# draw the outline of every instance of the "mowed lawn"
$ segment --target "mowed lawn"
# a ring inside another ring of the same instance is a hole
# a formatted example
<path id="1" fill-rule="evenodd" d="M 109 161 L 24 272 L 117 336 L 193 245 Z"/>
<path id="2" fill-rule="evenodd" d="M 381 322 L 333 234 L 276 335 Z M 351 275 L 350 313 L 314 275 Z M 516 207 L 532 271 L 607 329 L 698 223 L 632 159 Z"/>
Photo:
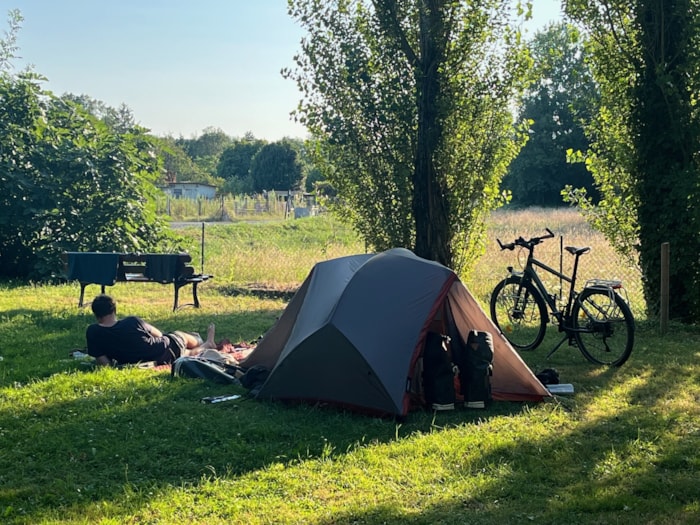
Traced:
<path id="1" fill-rule="evenodd" d="M 541 403 L 495 403 L 486 410 L 457 410 L 449 413 L 415 412 L 402 421 L 369 417 L 322 405 L 291 406 L 248 399 L 242 389 L 170 377 L 168 373 L 136 368 L 95 370 L 88 361 L 71 358 L 71 350 L 84 347 L 84 328 L 93 320 L 89 309 L 77 309 L 78 284 L 45 285 L 3 282 L 0 290 L 0 523 L 168 524 L 191 523 L 431 524 L 576 523 L 671 524 L 700 522 L 700 379 L 700 328 L 674 324 L 662 337 L 656 319 L 645 319 L 639 276 L 632 264 L 617 259 L 609 246 L 571 211 L 498 212 L 491 220 L 484 256 L 463 280 L 483 305 L 508 265 L 518 265 L 518 253 L 499 251 L 494 238 L 540 235 L 546 225 L 563 237 L 562 244 L 590 245 L 594 250 L 582 260 L 584 275 L 624 279 L 638 320 L 636 344 L 629 362 L 617 370 L 590 365 L 576 349 L 564 346 L 548 360 L 544 357 L 560 338 L 553 325 L 542 347 L 522 356 L 531 369 L 558 368 L 563 382 L 574 384 L 576 394 Z M 366 250 L 349 229 L 326 217 L 293 221 L 205 226 L 203 260 L 201 227 L 182 229 L 196 265 L 216 277 L 200 287 L 201 309 L 185 308 L 172 313 L 172 287 L 148 284 L 118 284 L 108 290 L 117 300 L 120 315 L 140 315 L 163 329 L 205 330 L 210 321 L 216 323 L 218 338 L 250 342 L 262 335 L 282 312 L 290 297 L 316 261 Z M 201 397 L 231 392 L 244 394 L 240 400 L 213 405 L 200 403 Z M 542 245 L 542 258 L 559 267 L 559 239 Z M 88 286 L 87 298 L 100 290 Z"/>

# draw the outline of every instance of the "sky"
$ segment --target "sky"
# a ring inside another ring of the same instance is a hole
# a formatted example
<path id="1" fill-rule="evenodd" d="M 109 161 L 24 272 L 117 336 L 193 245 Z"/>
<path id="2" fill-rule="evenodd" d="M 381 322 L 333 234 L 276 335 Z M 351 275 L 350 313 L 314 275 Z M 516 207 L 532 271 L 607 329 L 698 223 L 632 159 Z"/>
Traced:
<path id="1" fill-rule="evenodd" d="M 290 115 L 301 98 L 295 83 L 282 77 L 280 69 L 294 66 L 293 59 L 304 32 L 287 13 L 287 0 L 0 0 L 1 32 L 7 30 L 7 12 L 18 8 L 24 19 L 18 36 L 16 70 L 30 65 L 48 80 L 42 86 L 60 96 L 65 93 L 84 94 L 116 108 L 123 104 L 129 107 L 138 123 L 156 135 L 194 138 L 210 127 L 222 130 L 231 137 L 240 137 L 250 131 L 257 138 L 275 141 L 285 137 L 305 138 L 306 130 L 291 119 Z M 532 31 L 560 18 L 560 0 L 534 0 Z"/>

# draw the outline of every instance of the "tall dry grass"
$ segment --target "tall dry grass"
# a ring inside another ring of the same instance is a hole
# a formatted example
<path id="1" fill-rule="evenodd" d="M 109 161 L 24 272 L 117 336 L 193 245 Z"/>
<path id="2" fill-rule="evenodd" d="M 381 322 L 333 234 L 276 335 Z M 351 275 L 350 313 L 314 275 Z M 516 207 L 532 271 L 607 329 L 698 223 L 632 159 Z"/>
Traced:
<path id="1" fill-rule="evenodd" d="M 204 271 L 215 275 L 215 285 L 252 286 L 273 289 L 293 289 L 301 284 L 314 264 L 321 261 L 352 254 L 365 253 L 366 247 L 350 228 L 327 216 L 294 220 L 265 222 L 261 221 L 210 224 L 206 226 Z M 591 278 L 617 279 L 623 281 L 636 317 L 640 318 L 645 312 L 639 271 L 616 254 L 603 235 L 591 229 L 579 213 L 572 209 L 533 209 L 513 211 L 502 210 L 493 213 L 489 219 L 484 253 L 470 273 L 461 276 L 465 283 L 482 304 L 487 308 L 492 289 L 506 274 L 506 267 L 523 265 L 525 254 L 519 251 L 500 251 L 496 238 L 509 243 L 519 236 L 528 238 L 545 234 L 545 228 L 550 228 L 558 237 L 541 243 L 536 250 L 536 257 L 557 270 L 561 261 L 564 274 L 571 274 L 573 257 L 560 250 L 561 246 L 590 246 L 593 250 L 581 258 L 579 268 L 580 284 Z M 198 226 L 180 230 L 188 239 L 188 248 L 197 267 L 201 257 L 201 231 Z M 541 274 L 553 294 L 559 286 L 558 278 L 547 278 Z"/>
<path id="2" fill-rule="evenodd" d="M 527 253 L 518 249 L 500 251 L 496 238 L 507 244 L 520 236 L 529 238 L 546 234 L 545 228 L 549 228 L 557 236 L 538 245 L 535 252 L 537 258 L 557 270 L 561 267 L 566 275 L 571 275 L 574 258 L 561 248 L 566 246 L 591 247 L 590 253 L 582 256 L 579 263 L 578 277 L 581 287 L 586 280 L 595 278 L 621 280 L 624 286 L 636 317 L 643 317 L 645 310 L 640 269 L 619 256 L 602 234 L 592 229 L 575 209 L 554 209 L 531 208 L 525 210 L 498 210 L 492 213 L 488 224 L 485 254 L 477 263 L 472 273 L 466 278 L 472 292 L 479 297 L 483 304 L 487 304 L 492 287 L 506 275 L 507 265 L 519 268 L 524 264 Z M 559 280 L 540 271 L 540 275 L 551 290 L 559 289 Z"/>

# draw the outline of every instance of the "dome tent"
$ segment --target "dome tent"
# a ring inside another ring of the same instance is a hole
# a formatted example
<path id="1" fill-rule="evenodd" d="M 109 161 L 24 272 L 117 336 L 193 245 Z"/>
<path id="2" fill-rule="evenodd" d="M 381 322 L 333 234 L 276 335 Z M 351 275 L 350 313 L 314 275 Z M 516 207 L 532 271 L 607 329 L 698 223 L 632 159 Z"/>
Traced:
<path id="1" fill-rule="evenodd" d="M 420 258 L 408 250 L 397 248 L 380 253 L 348 256 L 317 263 L 278 320 L 241 364 L 245 369 L 258 365 L 271 371 L 257 393 L 257 398 L 287 400 L 322 401 L 388 415 L 405 416 L 410 408 L 411 392 L 421 379 L 416 369 L 429 328 L 438 318 L 447 334 L 460 334 L 464 341 L 470 330 L 487 331 L 493 335 L 494 357 L 491 385 L 494 400 L 538 401 L 550 395 L 494 325 L 454 272 L 441 264 Z"/>

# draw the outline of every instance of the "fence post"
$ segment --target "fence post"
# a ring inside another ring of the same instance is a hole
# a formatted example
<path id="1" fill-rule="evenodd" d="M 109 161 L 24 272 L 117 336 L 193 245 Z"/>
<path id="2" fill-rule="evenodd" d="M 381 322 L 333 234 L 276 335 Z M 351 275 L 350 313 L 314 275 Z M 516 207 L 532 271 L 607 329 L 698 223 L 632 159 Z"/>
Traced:
<path id="1" fill-rule="evenodd" d="M 204 274 L 204 266 L 205 240 L 205 224 L 203 221 L 201 224 L 201 273 Z"/>
<path id="2" fill-rule="evenodd" d="M 668 241 L 661 244 L 660 268 L 661 272 L 660 281 L 660 331 L 662 335 L 666 333 L 668 329 L 669 317 L 669 287 L 670 245 Z"/>

